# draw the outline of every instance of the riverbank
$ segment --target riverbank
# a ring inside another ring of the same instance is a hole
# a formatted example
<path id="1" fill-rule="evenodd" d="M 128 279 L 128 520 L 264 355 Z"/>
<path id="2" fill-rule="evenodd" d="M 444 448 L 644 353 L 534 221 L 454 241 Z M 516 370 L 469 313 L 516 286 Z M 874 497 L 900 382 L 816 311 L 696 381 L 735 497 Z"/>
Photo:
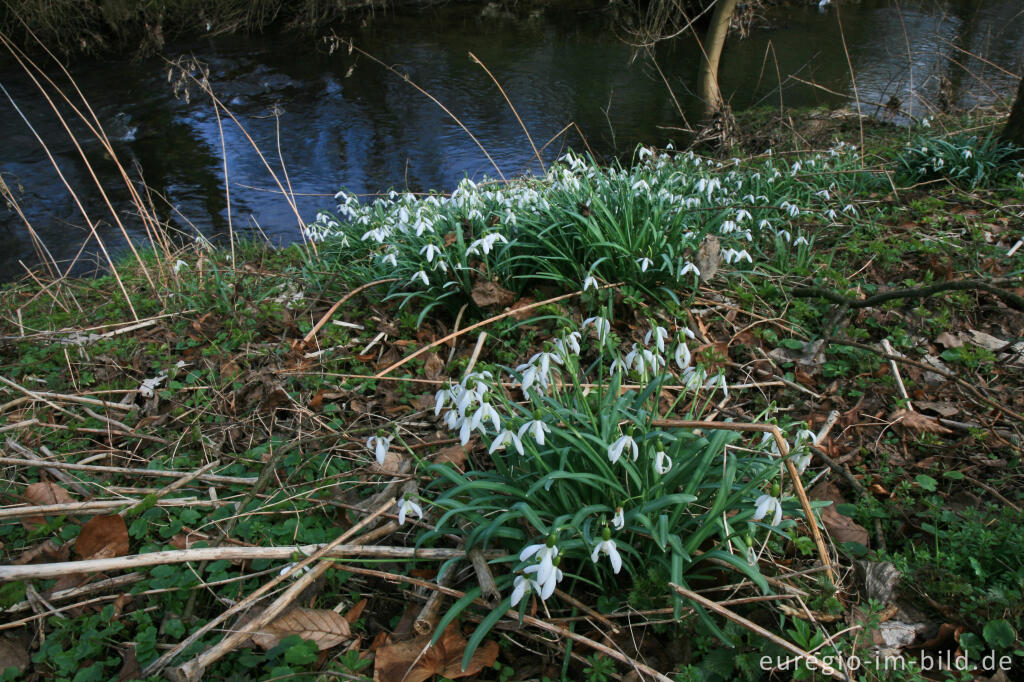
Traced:
<path id="1" fill-rule="evenodd" d="M 198 6 L 188 0 L 141 3 L 122 0 L 62 0 L 42 3 L 31 0 L 11 0 L 0 11 L 0 30 L 17 44 L 35 53 L 41 46 L 63 55 L 128 55 L 144 56 L 160 52 L 166 43 L 202 35 L 257 34 L 271 30 L 293 31 L 313 35 L 341 22 L 367 22 L 399 12 L 435 11 L 440 5 L 462 5 L 492 19 L 517 19 L 550 9 L 577 11 L 607 8 L 608 3 L 591 0 L 574 0 L 570 3 L 552 3 L 548 0 L 508 3 L 472 0 L 303 0 L 299 2 L 222 0 Z"/>
<path id="2" fill-rule="evenodd" d="M 161 669 L 258 679 L 317 674 L 388 679 L 398 671 L 479 679 L 600 678 L 642 666 L 682 679 L 764 679 L 763 659 L 787 656 L 782 646 L 723 616 L 723 608 L 761 625 L 802 652 L 834 634 L 836 654 L 868 663 L 872 636 L 911 626 L 921 640 L 889 646 L 907 661 L 906 680 L 922 680 L 920 652 L 1007 656 L 1010 679 L 1021 670 L 1014 642 L 1024 623 L 1018 589 L 1024 499 L 1021 474 L 1024 293 L 1020 264 L 1024 176 L 976 126 L 939 121 L 914 131 L 870 126 L 860 149 L 861 120 L 844 118 L 824 145 L 801 125 L 782 135 L 800 149 L 733 159 L 643 147 L 629 168 L 595 166 L 582 157 L 566 156 L 539 178 L 462 185 L 450 195 L 397 195 L 362 204 L 344 194 L 307 229 L 308 243 L 274 251 L 255 245 L 141 253 L 102 278 L 28 282 L 0 289 L 0 401 L 7 487 L 1 530 L 4 615 L 15 668 L 56 679 L 157 679 Z M 304 578 L 286 567 L 335 540 L 359 547 Z M 287 589 L 243 614 L 251 594 L 275 581 Z M 820 507 L 821 544 L 806 521 L 805 503 Z M 473 569 L 465 548 L 486 549 L 490 569 Z M 863 559 L 862 569 L 889 577 L 865 587 L 852 570 Z M 219 650 L 222 631 L 252 633 Z M 695 613 L 693 589 L 716 602 Z M 859 679 L 893 679 L 887 670 L 861 671 Z M 782 441 L 761 435 L 776 424 Z"/>

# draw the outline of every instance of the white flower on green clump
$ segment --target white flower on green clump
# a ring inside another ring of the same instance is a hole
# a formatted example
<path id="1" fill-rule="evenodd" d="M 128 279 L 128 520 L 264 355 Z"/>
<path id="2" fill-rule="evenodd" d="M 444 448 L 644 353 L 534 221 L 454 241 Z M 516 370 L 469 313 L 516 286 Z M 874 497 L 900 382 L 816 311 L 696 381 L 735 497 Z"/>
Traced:
<path id="1" fill-rule="evenodd" d="M 610 322 L 605 318 L 598 316 L 594 316 L 584 320 L 581 329 L 585 329 L 592 324 L 594 327 L 598 337 L 599 342 L 603 344 L 606 340 L 610 331 Z"/>
<path id="2" fill-rule="evenodd" d="M 540 584 L 546 583 L 551 574 L 556 568 L 554 562 L 555 558 L 558 554 L 558 549 L 554 535 L 548 537 L 545 543 L 541 544 L 533 544 L 526 547 L 522 550 L 519 557 L 521 561 L 525 561 L 533 556 L 538 565 L 536 582 Z"/>
<path id="3" fill-rule="evenodd" d="M 624 449 L 629 448 L 632 454 L 632 458 L 635 462 L 639 455 L 639 448 L 632 436 L 632 429 L 630 432 L 621 436 L 609 446 L 607 452 L 609 460 L 612 464 L 616 463 L 623 453 Z"/>
<path id="4" fill-rule="evenodd" d="M 603 530 L 603 540 L 595 546 L 592 552 L 591 557 L 593 563 L 597 563 L 601 553 L 607 554 L 611 563 L 614 573 L 617 574 L 621 569 L 622 565 L 622 561 L 616 546 L 615 541 L 611 539 L 610 529 L 606 527 Z"/>
<path id="5" fill-rule="evenodd" d="M 507 450 L 509 444 L 513 445 L 516 450 L 520 455 L 524 455 L 524 449 L 521 440 L 517 434 L 507 429 L 505 429 L 498 434 L 493 441 L 489 449 L 489 454 L 492 454 L 500 448 Z"/>
<path id="6" fill-rule="evenodd" d="M 524 575 L 517 575 L 514 580 L 513 590 L 511 596 L 510 606 L 514 607 L 529 593 L 534 592 L 539 593 L 542 588 L 537 582 L 528 578 Z"/>
<path id="7" fill-rule="evenodd" d="M 565 334 L 563 338 L 557 338 L 553 340 L 553 344 L 563 358 L 567 358 L 571 354 L 579 357 L 581 350 L 580 341 L 582 336 L 580 332 L 574 331 Z"/>
<path id="8" fill-rule="evenodd" d="M 536 564 L 529 566 L 524 569 L 524 574 L 536 573 L 538 577 L 534 584 L 538 584 L 540 588 L 538 594 L 541 600 L 546 601 L 553 593 L 556 588 L 558 582 L 563 579 L 563 572 L 559 569 L 557 564 L 560 558 L 556 558 L 552 566 L 545 575 L 545 580 L 540 579 L 541 572 L 543 568 L 541 564 Z"/>
<path id="9" fill-rule="evenodd" d="M 528 430 L 538 445 L 543 446 L 545 442 L 545 433 L 550 433 L 550 428 L 541 418 L 540 410 L 537 410 L 534 415 L 534 419 L 525 423 L 520 426 L 518 433 L 519 438 L 521 439 Z"/>
<path id="10" fill-rule="evenodd" d="M 599 285 L 597 279 L 592 275 L 588 275 L 583 282 L 583 286 L 582 291 L 586 291 L 590 288 L 598 289 Z"/>
<path id="11" fill-rule="evenodd" d="M 655 455 L 654 468 L 659 475 L 663 475 L 669 472 L 673 465 L 672 459 L 659 447 L 659 448 Z"/>
<path id="12" fill-rule="evenodd" d="M 383 464 L 389 449 L 391 439 L 378 434 L 374 436 L 370 436 L 367 440 L 366 444 L 367 448 L 374 451 L 376 460 L 378 464 Z"/>
<path id="13" fill-rule="evenodd" d="M 396 498 L 396 504 L 399 508 L 398 517 L 398 521 L 400 525 L 404 525 L 407 514 L 413 513 L 416 514 L 419 519 L 423 519 L 423 512 L 420 505 L 404 496 L 401 498 Z"/>
<path id="14" fill-rule="evenodd" d="M 757 521 L 764 519 L 769 512 L 774 512 L 774 516 L 771 525 L 776 526 L 780 523 L 783 513 L 780 500 L 775 496 L 764 494 L 757 498 L 755 502 L 755 512 L 753 519 Z"/>
<path id="15" fill-rule="evenodd" d="M 676 363 L 680 370 L 684 370 L 689 367 L 692 359 L 690 351 L 685 341 L 680 340 L 675 349 L 674 358 Z"/>
<path id="16" fill-rule="evenodd" d="M 429 286 L 429 280 L 428 276 L 424 270 L 419 270 L 410 278 L 410 282 L 414 282 L 418 280 L 422 281 L 425 286 Z"/>
<path id="17" fill-rule="evenodd" d="M 426 259 L 428 263 L 433 262 L 434 255 L 440 255 L 442 252 L 440 248 L 433 244 L 428 244 L 420 249 L 419 253 L 422 254 L 426 253 Z"/>
<path id="18" fill-rule="evenodd" d="M 397 266 L 397 260 L 395 252 L 390 252 L 382 257 L 382 263 L 391 265 L 393 268 Z"/>
<path id="19" fill-rule="evenodd" d="M 668 331 L 664 327 L 656 326 L 648 331 L 644 339 L 645 345 L 649 345 L 653 337 L 656 347 L 660 353 L 664 353 L 665 349 L 665 341 L 669 335 Z"/>
<path id="20" fill-rule="evenodd" d="M 692 272 L 699 277 L 700 273 L 699 269 L 691 262 L 687 262 L 681 270 L 679 274 L 679 278 L 683 277 Z"/>
<path id="21" fill-rule="evenodd" d="M 500 431 L 500 416 L 491 404 L 486 402 L 482 402 L 477 409 L 472 418 L 471 423 L 471 429 L 477 429 L 482 431 L 482 427 L 485 420 L 490 419 L 495 431 Z"/>
<path id="22" fill-rule="evenodd" d="M 622 530 L 625 524 L 624 517 L 624 512 L 623 507 L 619 506 L 616 509 L 611 521 L 613 527 L 617 530 Z"/>
<path id="23" fill-rule="evenodd" d="M 642 272 L 646 272 L 649 267 L 654 263 L 650 258 L 644 257 L 635 260 L 635 263 L 640 266 Z"/>

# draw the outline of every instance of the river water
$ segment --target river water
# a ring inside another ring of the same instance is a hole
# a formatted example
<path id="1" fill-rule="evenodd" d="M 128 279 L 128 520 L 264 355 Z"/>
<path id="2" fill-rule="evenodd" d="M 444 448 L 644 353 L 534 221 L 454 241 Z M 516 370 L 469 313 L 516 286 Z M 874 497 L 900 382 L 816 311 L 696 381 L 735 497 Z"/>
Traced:
<path id="1" fill-rule="evenodd" d="M 693 92 L 700 59 L 691 35 L 657 46 L 656 67 L 625 44 L 598 12 L 551 11 L 514 19 L 486 15 L 476 6 L 446 8 L 419 15 L 378 17 L 364 26 L 337 29 L 357 47 L 403 74 L 446 106 L 486 149 L 494 163 L 449 115 L 400 76 L 361 54 L 307 36 L 206 37 L 167 47 L 163 58 L 73 64 L 71 74 L 113 141 L 114 153 L 134 177 L 143 176 L 155 211 L 170 231 L 222 240 L 228 232 L 227 189 L 234 234 L 285 243 L 300 238 L 299 224 L 334 206 L 332 196 L 340 187 L 352 192 L 451 190 L 460 179 L 537 172 L 539 164 L 526 134 L 492 80 L 469 56 L 473 53 L 500 82 L 547 163 L 570 147 L 605 158 L 628 155 L 639 142 L 659 144 L 685 138 L 678 102 L 688 120 L 697 120 L 700 106 Z M 1024 58 L 1024 7 L 1019 0 L 960 0 L 954 1 L 836 0 L 823 13 L 809 0 L 772 10 L 747 39 L 729 38 L 720 76 L 723 91 L 735 109 L 757 106 L 852 106 L 854 83 L 864 112 L 905 124 L 928 113 L 943 93 L 962 108 L 1009 99 Z M 118 226 L 70 137 L 22 68 L 6 57 L 0 59 L 0 113 L 0 174 L 17 202 L 0 208 L 0 282 L 18 278 L 38 263 L 26 220 L 57 261 L 77 275 L 94 270 L 99 259 L 83 210 L 110 251 L 124 251 L 125 237 L 145 242 L 145 232 L 110 156 L 63 105 L 62 111 L 121 220 Z M 212 88 L 243 127 L 221 114 L 220 126 L 209 97 L 195 87 L 187 100 L 175 90 L 169 61 L 188 54 L 207 67 Z M 294 211 L 277 184 L 294 194 Z M 74 189 L 82 207 L 69 195 L 65 182 Z M 901 114 L 883 107 L 898 101 Z"/>

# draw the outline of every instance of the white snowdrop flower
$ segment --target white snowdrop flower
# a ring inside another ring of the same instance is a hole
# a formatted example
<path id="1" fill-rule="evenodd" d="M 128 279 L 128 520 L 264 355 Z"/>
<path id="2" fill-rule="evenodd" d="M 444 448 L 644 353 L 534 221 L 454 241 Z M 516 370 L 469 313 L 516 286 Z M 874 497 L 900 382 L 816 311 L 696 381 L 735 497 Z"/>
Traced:
<path id="1" fill-rule="evenodd" d="M 403 496 L 401 499 L 396 498 L 395 502 L 399 509 L 398 516 L 399 525 L 404 525 L 407 514 L 414 513 L 419 519 L 423 519 L 423 511 L 419 504 Z"/>
<path id="2" fill-rule="evenodd" d="M 722 253 L 723 262 L 726 264 L 730 264 L 733 260 L 737 258 L 740 253 L 734 249 L 730 247 L 723 250 Z"/>
<path id="3" fill-rule="evenodd" d="M 615 541 L 609 537 L 601 541 L 594 549 L 591 555 L 592 563 L 597 563 L 601 553 L 607 554 L 611 563 L 614 573 L 617 574 L 621 569 L 622 565 L 622 561 L 616 547 Z"/>
<path id="4" fill-rule="evenodd" d="M 596 279 L 593 275 L 588 275 L 584 281 L 582 290 L 585 291 L 592 287 L 596 290 L 600 287 Z"/>
<path id="5" fill-rule="evenodd" d="M 505 429 L 495 437 L 489 449 L 489 454 L 493 454 L 500 448 L 507 451 L 508 445 L 512 445 L 520 455 L 524 455 L 524 449 L 521 440 L 517 434 L 507 429 Z"/>
<path id="6" fill-rule="evenodd" d="M 609 374 L 614 374 L 618 372 L 628 372 L 629 367 L 621 358 L 616 357 L 610 365 L 609 368 Z"/>
<path id="7" fill-rule="evenodd" d="M 962 151 L 962 155 L 965 160 L 972 158 L 973 154 L 971 150 L 969 149 L 965 149 Z"/>
<path id="8" fill-rule="evenodd" d="M 736 230 L 737 226 L 735 222 L 731 220 L 725 220 L 721 225 L 719 229 L 720 234 L 728 234 Z"/>
<path id="9" fill-rule="evenodd" d="M 741 209 L 737 212 L 735 221 L 738 223 L 744 220 L 752 220 L 752 216 L 748 210 L 744 209 Z M 749 202 L 753 204 L 753 201 Z"/>
<path id="10" fill-rule="evenodd" d="M 294 573 L 290 577 L 293 579 L 297 578 L 305 573 L 309 572 L 311 570 L 309 564 Z M 286 565 L 279 571 L 279 575 L 282 576 L 286 575 L 296 564 L 298 562 L 291 562 Z"/>
<path id="11" fill-rule="evenodd" d="M 826 212 L 826 216 L 831 220 L 835 220 L 837 216 L 837 211 L 833 208 L 831 209 L 830 209 Z"/>
<path id="12" fill-rule="evenodd" d="M 570 355 L 574 355 L 579 356 L 581 349 L 580 343 L 581 333 L 577 331 L 566 334 L 563 338 L 557 338 L 553 340 L 553 344 L 561 357 L 566 358 Z"/>
<path id="13" fill-rule="evenodd" d="M 594 316 L 584 320 L 581 329 L 585 329 L 593 323 L 599 342 L 604 344 L 610 332 L 610 321 L 600 316 Z"/>
<path id="14" fill-rule="evenodd" d="M 647 367 L 649 367 L 652 373 L 658 372 L 661 367 L 664 366 L 664 358 L 659 353 L 650 351 L 651 350 L 645 348 L 641 350 L 644 361 Z M 639 368 L 638 372 L 642 372 L 643 370 Z"/>
<path id="15" fill-rule="evenodd" d="M 649 267 L 654 263 L 650 258 L 645 257 L 641 257 L 635 261 L 641 268 L 641 272 L 646 272 Z"/>
<path id="16" fill-rule="evenodd" d="M 552 566 L 550 570 L 546 573 L 546 580 L 542 581 L 530 581 L 539 588 L 537 591 L 538 595 L 542 601 L 546 601 L 553 593 L 556 588 L 558 582 L 563 579 L 563 572 L 556 566 Z M 543 566 L 539 564 L 535 564 L 524 568 L 524 575 L 535 573 L 540 577 Z"/>
<path id="17" fill-rule="evenodd" d="M 477 429 L 482 431 L 481 426 L 485 420 L 490 419 L 495 431 L 500 431 L 500 415 L 490 403 L 482 402 L 474 414 L 471 423 L 471 429 Z"/>
<path id="18" fill-rule="evenodd" d="M 631 189 L 635 191 L 639 190 L 643 190 L 649 193 L 651 189 L 648 183 L 644 179 L 640 179 L 632 185 Z"/>
<path id="19" fill-rule="evenodd" d="M 612 525 L 615 530 L 622 530 L 625 524 L 624 517 L 624 509 L 620 506 L 616 508 L 616 509 L 611 521 Z"/>
<path id="20" fill-rule="evenodd" d="M 419 270 L 410 278 L 410 282 L 414 282 L 418 280 L 422 281 L 423 285 L 429 286 L 429 280 L 428 276 L 425 271 Z"/>
<path id="21" fill-rule="evenodd" d="M 745 249 L 735 252 L 735 262 L 739 263 L 742 259 L 752 264 L 752 257 Z"/>
<path id="22" fill-rule="evenodd" d="M 691 262 L 687 262 L 681 270 L 679 276 L 679 277 L 683 277 L 692 272 L 699 277 L 700 273 L 699 269 Z"/>
<path id="23" fill-rule="evenodd" d="M 792 243 L 797 246 L 804 245 L 809 245 L 809 241 L 802 235 L 797 237 L 797 239 Z"/>
<path id="24" fill-rule="evenodd" d="M 674 357 L 676 363 L 680 370 L 684 370 L 689 367 L 692 359 L 690 351 L 685 341 L 680 341 L 677 345 L 675 350 Z"/>
<path id="25" fill-rule="evenodd" d="M 608 457 L 610 462 L 614 464 L 618 461 L 622 454 L 624 449 L 627 448 L 631 451 L 633 461 L 637 460 L 639 453 L 638 445 L 630 434 L 626 434 L 621 436 L 613 443 L 608 448 Z"/>
<path id="26" fill-rule="evenodd" d="M 521 390 L 522 389 L 524 397 L 529 398 L 529 391 L 537 379 L 540 371 L 538 366 L 529 364 L 517 366 L 517 371 L 522 372 Z"/>
<path id="27" fill-rule="evenodd" d="M 428 263 L 433 262 L 433 258 L 437 255 L 441 254 L 442 252 L 440 248 L 433 244 L 428 244 L 420 249 L 419 253 L 422 254 L 426 253 L 426 259 Z"/>
<path id="28" fill-rule="evenodd" d="M 173 267 L 173 273 L 179 273 L 183 267 L 189 267 L 188 263 L 185 260 L 177 259 Z"/>
<path id="29" fill-rule="evenodd" d="M 712 389 L 720 389 L 723 393 L 723 398 L 728 398 L 728 387 L 724 373 L 721 373 L 714 377 L 712 377 L 705 383 L 705 388 Z"/>
<path id="30" fill-rule="evenodd" d="M 368 437 L 366 444 L 368 449 L 374 450 L 377 463 L 382 465 L 389 450 L 391 439 L 387 437 L 377 435 Z"/>
<path id="31" fill-rule="evenodd" d="M 758 224 L 759 229 L 771 229 L 772 227 L 770 221 L 766 219 L 761 219 Z"/>
<path id="32" fill-rule="evenodd" d="M 812 458 L 812 453 L 809 451 L 798 454 L 793 457 L 794 464 L 799 474 L 803 474 L 807 467 L 810 463 Z"/>
<path id="33" fill-rule="evenodd" d="M 654 468 L 659 475 L 663 475 L 667 473 L 671 470 L 673 463 L 670 457 L 663 451 L 659 450 L 655 455 Z"/>
<path id="34" fill-rule="evenodd" d="M 434 413 L 435 417 L 439 415 L 446 401 L 453 398 L 452 392 L 450 388 L 446 387 L 437 391 L 435 395 L 435 402 Z"/>
<path id="35" fill-rule="evenodd" d="M 638 153 L 638 158 L 642 161 L 653 156 L 653 149 L 646 147 L 641 147 Z"/>
<path id="36" fill-rule="evenodd" d="M 470 419 L 464 416 L 460 419 L 459 426 L 459 433 L 460 443 L 463 447 L 467 445 L 470 439 L 472 432 L 472 424 Z"/>
<path id="37" fill-rule="evenodd" d="M 795 161 L 791 166 L 791 175 L 797 174 L 802 168 L 801 161 Z"/>
<path id="38" fill-rule="evenodd" d="M 550 433 L 550 429 L 546 423 L 540 419 L 538 413 L 533 420 L 526 422 L 520 426 L 518 433 L 520 440 L 528 430 L 533 437 L 538 446 L 543 446 L 545 443 L 545 434 Z"/>
<path id="39" fill-rule="evenodd" d="M 930 128 L 931 126 L 931 117 L 926 117 L 921 120 L 921 124 L 923 127 Z"/>
<path id="40" fill-rule="evenodd" d="M 558 553 L 558 547 L 550 540 L 551 544 L 546 543 L 530 545 L 524 548 L 519 555 L 520 561 L 525 561 L 533 556 L 538 563 L 537 577 L 536 581 L 541 584 L 545 583 L 548 579 L 551 573 L 555 571 L 554 560 Z"/>
<path id="41" fill-rule="evenodd" d="M 857 212 L 856 209 L 852 203 L 845 205 L 842 211 L 845 213 L 850 213 L 856 215 Z"/>
<path id="42" fill-rule="evenodd" d="M 820 197 L 827 201 L 828 200 L 830 199 L 830 195 L 827 189 L 818 190 L 815 194 Z"/>
<path id="43" fill-rule="evenodd" d="M 393 268 L 397 267 L 397 262 L 396 255 L 394 252 L 390 252 L 382 257 L 382 264 L 390 264 Z"/>
<path id="44" fill-rule="evenodd" d="M 788 243 L 792 241 L 791 233 L 787 230 L 783 229 L 777 231 L 776 234 L 777 237 L 781 238 Z"/>
<path id="45" fill-rule="evenodd" d="M 776 497 L 765 494 L 757 498 L 755 502 L 756 507 L 753 519 L 758 521 L 763 519 L 771 511 L 775 512 L 771 526 L 777 526 L 782 518 L 783 512 L 781 502 Z"/>
<path id="46" fill-rule="evenodd" d="M 645 344 L 649 345 L 653 337 L 658 351 L 663 353 L 665 349 L 665 341 L 669 335 L 668 331 L 664 327 L 656 326 L 648 331 L 644 339 Z"/>

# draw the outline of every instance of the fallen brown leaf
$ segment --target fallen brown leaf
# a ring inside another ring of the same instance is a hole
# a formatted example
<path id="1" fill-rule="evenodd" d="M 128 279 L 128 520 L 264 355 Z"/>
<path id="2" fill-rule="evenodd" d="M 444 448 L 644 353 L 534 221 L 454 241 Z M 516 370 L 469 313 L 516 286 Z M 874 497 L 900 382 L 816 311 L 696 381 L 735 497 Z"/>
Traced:
<path id="1" fill-rule="evenodd" d="M 0 670 L 12 667 L 16 668 L 19 673 L 24 672 L 28 667 L 30 663 L 30 657 L 26 643 L 9 636 L 5 636 L 0 637 Z"/>
<path id="2" fill-rule="evenodd" d="M 424 363 L 424 374 L 426 378 L 433 380 L 440 378 L 444 371 L 445 362 L 444 362 L 437 353 L 428 353 Z"/>
<path id="3" fill-rule="evenodd" d="M 38 506 L 71 503 L 75 501 L 65 489 L 53 482 L 42 482 L 28 485 L 22 497 L 27 504 Z M 45 518 L 41 514 L 22 518 L 21 523 L 29 531 L 46 524 Z"/>
<path id="4" fill-rule="evenodd" d="M 251 638 L 256 645 L 265 650 L 271 649 L 283 639 L 291 635 L 298 635 L 303 639 L 316 642 L 318 649 L 322 651 L 337 645 L 351 637 L 349 623 L 344 616 L 332 610 L 324 609 L 311 609 L 298 607 L 286 612 L 253 634 Z"/>
<path id="5" fill-rule="evenodd" d="M 471 292 L 471 297 L 475 304 L 482 308 L 485 308 L 494 306 L 504 308 L 512 304 L 516 299 L 515 293 L 507 289 L 492 281 L 484 280 L 475 282 Z"/>
<path id="6" fill-rule="evenodd" d="M 349 609 L 344 616 L 347 622 L 351 625 L 358 619 L 365 608 L 368 602 L 367 598 L 363 598 Z"/>
<path id="7" fill-rule="evenodd" d="M 941 424 L 935 419 L 914 411 L 905 409 L 900 409 L 890 415 L 890 419 L 897 421 L 906 428 L 915 430 L 919 432 L 946 434 L 953 432 Z"/>
<path id="8" fill-rule="evenodd" d="M 473 654 L 466 669 L 462 671 L 461 664 L 467 642 L 456 624 L 451 623 L 434 646 L 429 645 L 431 635 L 419 636 L 409 640 L 381 647 L 377 650 L 375 658 L 374 680 L 382 682 L 424 682 L 437 675 L 451 679 L 473 677 L 486 667 L 493 666 L 498 654 L 498 643 L 492 640 L 480 645 Z"/>
<path id="9" fill-rule="evenodd" d="M 83 559 L 101 559 L 127 555 L 130 550 L 129 537 L 127 527 L 123 518 L 117 515 L 102 515 L 94 517 L 84 524 L 75 543 L 75 553 Z"/>
<path id="10" fill-rule="evenodd" d="M 469 450 L 475 447 L 476 439 L 472 439 L 466 446 L 456 444 L 443 448 L 437 452 L 434 458 L 435 463 L 442 463 L 446 462 L 450 463 L 456 468 L 462 470 L 465 464 Z"/>

